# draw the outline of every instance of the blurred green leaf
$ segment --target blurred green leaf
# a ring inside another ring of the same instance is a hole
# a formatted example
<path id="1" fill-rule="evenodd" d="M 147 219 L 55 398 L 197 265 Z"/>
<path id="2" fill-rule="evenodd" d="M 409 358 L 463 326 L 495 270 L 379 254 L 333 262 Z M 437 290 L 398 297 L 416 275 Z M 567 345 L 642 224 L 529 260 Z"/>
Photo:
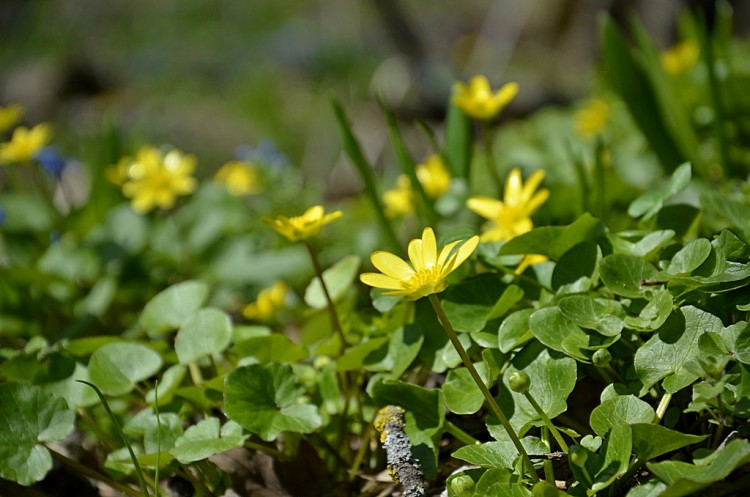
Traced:
<path id="1" fill-rule="evenodd" d="M 442 427 L 445 420 L 445 402 L 443 392 L 439 389 L 429 389 L 399 381 L 390 381 L 386 380 L 375 384 L 372 388 L 372 396 L 374 401 L 383 406 L 388 405 L 395 405 L 403 407 L 406 411 L 407 422 L 412 421 L 419 430 L 431 435 L 437 433 Z"/>
<path id="2" fill-rule="evenodd" d="M 140 324 L 150 332 L 155 333 L 167 332 L 181 327 L 189 317 L 204 304 L 208 296 L 209 289 L 205 283 L 198 281 L 186 281 L 171 286 L 158 294 L 147 303 L 139 319 Z"/>
<path id="3" fill-rule="evenodd" d="M 631 203 L 628 209 L 628 214 L 632 217 L 637 218 L 642 217 L 642 221 L 647 221 L 655 216 L 663 206 L 666 201 L 673 196 L 686 188 L 690 182 L 692 177 L 690 164 L 686 163 L 681 165 L 674 171 L 666 185 L 658 190 L 651 190 L 638 198 Z"/>
<path id="4" fill-rule="evenodd" d="M 224 397 L 224 410 L 227 416 L 252 433 L 259 435 L 263 440 L 271 441 L 279 434 L 286 431 L 297 433 L 310 433 L 320 427 L 322 422 L 315 405 L 299 402 L 298 397 L 303 391 L 297 382 L 291 366 L 284 364 L 259 365 L 255 364 L 238 368 L 226 375 Z"/>
<path id="5" fill-rule="evenodd" d="M 355 255 L 350 255 L 343 258 L 335 264 L 323 272 L 323 278 L 331 298 L 335 302 L 341 298 L 354 282 L 359 272 L 361 261 L 360 257 Z M 328 304 L 324 294 L 323 289 L 318 278 L 316 276 L 306 288 L 304 299 L 306 303 L 311 307 L 317 309 L 325 309 Z"/>
<path id="6" fill-rule="evenodd" d="M 644 69 L 638 62 L 624 38 L 610 17 L 604 16 L 600 23 L 604 68 L 608 81 L 624 100 L 632 116 L 666 171 L 672 171 L 685 160 L 667 126 L 661 113 L 657 97 Z"/>
<path id="7" fill-rule="evenodd" d="M 189 316 L 182 324 L 175 338 L 174 347 L 181 364 L 187 364 L 205 356 L 221 353 L 230 344 L 232 333 L 232 325 L 229 315 L 217 309 L 206 308 L 198 310 Z"/>
<path id="8" fill-rule="evenodd" d="M 254 357 L 259 363 L 264 364 L 271 362 L 280 363 L 293 363 L 305 359 L 309 356 L 307 349 L 295 343 L 285 335 L 277 334 L 271 334 L 273 335 L 253 337 L 236 343 L 232 350 L 240 357 Z"/>
<path id="9" fill-rule="evenodd" d="M 104 394 L 115 396 L 130 392 L 137 382 L 147 379 L 158 371 L 162 365 L 162 360 L 158 353 L 143 345 L 125 342 L 115 342 L 104 345 L 93 353 L 89 362 L 89 375 L 91 382 L 97 386 Z"/>
<path id="10" fill-rule="evenodd" d="M 518 236 L 507 242 L 500 250 L 500 255 L 527 254 L 537 254 L 544 255 L 554 260 L 558 260 L 569 250 L 580 243 L 587 241 L 593 241 L 604 234 L 604 225 L 597 219 L 586 212 L 573 223 L 567 226 L 548 226 L 536 228 L 529 232 Z"/>

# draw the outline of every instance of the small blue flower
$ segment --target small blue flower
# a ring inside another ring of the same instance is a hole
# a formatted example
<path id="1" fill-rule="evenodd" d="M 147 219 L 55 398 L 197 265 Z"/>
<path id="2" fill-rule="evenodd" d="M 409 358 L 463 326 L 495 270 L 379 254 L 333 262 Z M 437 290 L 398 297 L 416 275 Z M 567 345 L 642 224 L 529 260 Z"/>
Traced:
<path id="1" fill-rule="evenodd" d="M 6 213 L 3 207 L 1 205 L 0 207 L 0 225 L 1 227 L 4 223 L 6 218 Z"/>
<path id="2" fill-rule="evenodd" d="M 63 157 L 55 147 L 48 146 L 41 149 L 35 156 L 36 161 L 41 165 L 44 170 L 52 176 L 59 180 L 66 166 L 67 162 L 66 158 Z"/>

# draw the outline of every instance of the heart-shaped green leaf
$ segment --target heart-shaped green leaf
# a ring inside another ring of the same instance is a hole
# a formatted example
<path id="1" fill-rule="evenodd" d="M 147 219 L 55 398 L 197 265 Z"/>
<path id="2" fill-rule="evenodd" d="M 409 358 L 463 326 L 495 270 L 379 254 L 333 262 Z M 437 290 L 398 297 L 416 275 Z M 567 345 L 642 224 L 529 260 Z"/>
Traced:
<path id="1" fill-rule="evenodd" d="M 592 411 L 590 417 L 590 425 L 598 435 L 604 437 L 615 424 L 622 423 L 628 424 L 641 423 L 651 423 L 655 417 L 655 412 L 651 406 L 645 402 L 632 395 L 625 395 L 611 398 L 603 402 Z"/>
<path id="2" fill-rule="evenodd" d="M 201 309 L 189 316 L 180 328 L 175 338 L 175 351 L 181 364 L 187 364 L 203 357 L 220 353 L 229 345 L 232 335 L 232 326 L 230 317 L 222 311 L 215 309 L 207 308 Z"/>
<path id="3" fill-rule="evenodd" d="M 297 433 L 311 433 L 322 425 L 322 421 L 315 406 L 297 402 L 302 390 L 298 384 L 291 366 L 284 364 L 271 364 L 263 365 L 256 364 L 238 368 L 228 374 L 225 380 L 224 401 L 224 409 L 228 417 L 249 431 L 258 434 L 263 440 L 271 441 L 280 433 L 286 431 Z"/>
<path id="4" fill-rule="evenodd" d="M 177 329 L 185 323 L 189 316 L 201 307 L 205 302 L 208 296 L 208 287 L 205 283 L 198 281 L 186 281 L 174 285 L 160 292 L 147 303 L 139 319 L 140 324 L 151 333 L 161 333 Z"/>
<path id="5" fill-rule="evenodd" d="M 146 379 L 155 374 L 162 367 L 162 360 L 158 353 L 148 347 L 136 343 L 124 342 L 115 342 L 104 345 L 92 354 L 89 364 L 89 375 L 91 382 L 97 386 L 102 392 L 108 395 L 122 395 L 131 391 L 136 383 Z"/>
<path id="6" fill-rule="evenodd" d="M 646 461 L 667 453 L 692 444 L 698 443 L 706 439 L 709 435 L 692 435 L 669 429 L 663 426 L 650 423 L 635 423 L 631 425 L 634 450 L 642 460 Z"/>
<path id="7" fill-rule="evenodd" d="M 242 447 L 248 436 L 242 434 L 242 429 L 240 425 L 232 421 L 227 421 L 221 429 L 219 420 L 213 417 L 209 417 L 188 428 L 181 437 L 176 440 L 174 446 L 169 452 L 183 464 L 189 463 L 205 459 L 213 455 L 235 448 Z"/>
<path id="8" fill-rule="evenodd" d="M 587 241 L 592 241 L 604 234 L 604 225 L 597 219 L 586 213 L 580 217 L 573 223 L 567 226 L 548 226 L 536 228 L 529 232 L 518 236 L 507 242 L 500 250 L 500 255 L 531 254 L 544 255 L 554 260 L 558 260 L 569 250 L 580 243 Z"/>
<path id="9" fill-rule="evenodd" d="M 62 440 L 73 430 L 75 416 L 62 398 L 51 396 L 40 387 L 33 385 L 13 383 L 0 384 L 0 477 L 17 482 L 22 485 L 30 485 L 43 479 L 52 466 L 51 455 L 43 444 Z"/>
<path id="10" fill-rule="evenodd" d="M 699 352 L 698 343 L 701 335 L 707 332 L 722 333 L 724 329 L 720 318 L 692 306 L 686 306 L 672 313 L 661 328 L 636 352 L 634 362 L 636 372 L 643 385 L 640 395 L 648 391 L 656 382 L 663 379 L 663 387 L 670 393 L 674 393 L 694 382 L 700 376 L 684 366 L 697 359 Z"/>

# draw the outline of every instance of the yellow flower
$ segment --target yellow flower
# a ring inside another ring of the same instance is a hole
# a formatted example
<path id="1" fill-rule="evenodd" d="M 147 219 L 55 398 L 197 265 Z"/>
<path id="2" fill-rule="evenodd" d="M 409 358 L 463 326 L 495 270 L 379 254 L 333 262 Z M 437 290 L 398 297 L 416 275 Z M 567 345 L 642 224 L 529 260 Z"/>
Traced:
<path id="1" fill-rule="evenodd" d="M 575 130 L 577 135 L 582 138 L 589 138 L 597 135 L 603 130 L 610 116 L 610 110 L 609 106 L 605 101 L 598 99 L 589 99 L 584 106 L 575 113 Z"/>
<path id="2" fill-rule="evenodd" d="M 536 254 L 527 254 L 523 256 L 523 257 L 518 266 L 514 272 L 515 275 L 520 275 L 530 266 L 543 263 L 549 260 L 547 256 Z"/>
<path id="3" fill-rule="evenodd" d="M 293 242 L 305 240 L 320 234 L 323 226 L 337 219 L 343 215 L 342 211 L 337 211 L 326 214 L 323 206 L 318 205 L 310 208 L 301 216 L 293 217 L 278 216 L 274 219 L 267 218 L 263 220 L 272 227 L 277 232 L 289 240 Z"/>
<path id="4" fill-rule="evenodd" d="M 700 51 L 697 43 L 691 39 L 677 44 L 663 52 L 661 56 L 661 65 L 665 72 L 672 75 L 679 75 L 685 72 L 696 64 L 698 60 Z"/>
<path id="5" fill-rule="evenodd" d="M 0 134 L 12 128 L 21 118 L 24 112 L 23 108 L 17 104 L 12 104 L 5 107 L 0 107 Z"/>
<path id="6" fill-rule="evenodd" d="M 246 319 L 264 322 L 271 321 L 284 306 L 288 286 L 283 282 L 276 282 L 272 287 L 261 290 L 256 301 L 248 304 L 242 310 L 242 314 Z"/>
<path id="7" fill-rule="evenodd" d="M 262 190 L 260 183 L 258 171 L 254 165 L 243 161 L 230 161 L 222 166 L 216 173 L 214 177 L 215 181 L 224 185 L 230 194 L 236 196 L 240 196 L 260 193 Z"/>
<path id="8" fill-rule="evenodd" d="M 411 264 L 391 253 L 384 251 L 376 251 L 371 256 L 371 263 L 382 273 L 362 273 L 359 280 L 370 286 L 391 290 L 383 295 L 402 296 L 410 300 L 416 300 L 422 297 L 443 291 L 447 285 L 445 278 L 468 258 L 478 246 L 479 236 L 474 236 L 465 241 L 459 240 L 449 243 L 438 254 L 436 240 L 433 230 L 429 227 L 424 229 L 421 239 L 412 239 L 408 246 L 408 253 Z"/>
<path id="9" fill-rule="evenodd" d="M 500 90 L 495 93 L 492 92 L 488 79 L 482 75 L 477 75 L 470 80 L 468 85 L 458 82 L 454 84 L 452 102 L 470 117 L 481 120 L 488 120 L 497 116 L 518 93 L 519 87 L 517 83 L 507 83 Z"/>
<path id="10" fill-rule="evenodd" d="M 433 154 L 426 159 L 424 163 L 418 165 L 416 169 L 416 175 L 426 194 L 431 198 L 435 199 L 440 197 L 450 188 L 451 182 L 451 177 L 449 172 L 445 166 L 441 156 L 437 154 Z"/>
<path id="11" fill-rule="evenodd" d="M 533 223 L 530 217 L 549 197 L 549 191 L 545 189 L 536 191 L 544 176 L 544 170 L 538 170 L 530 176 L 524 186 L 519 168 L 514 168 L 510 173 L 505 183 L 504 199 L 500 201 L 486 196 L 473 196 L 467 202 L 467 206 L 473 211 L 490 221 L 490 228 L 482 234 L 482 241 L 505 241 L 527 232 L 533 228 Z"/>
<path id="12" fill-rule="evenodd" d="M 115 165 L 108 167 L 105 171 L 105 176 L 107 180 L 116 185 L 122 187 L 128 180 L 128 172 L 130 167 L 134 161 L 132 157 L 127 156 L 120 159 Z"/>
<path id="13" fill-rule="evenodd" d="M 440 155 L 435 154 L 428 157 L 424 163 L 417 165 L 416 170 L 417 178 L 429 198 L 437 199 L 450 189 L 451 177 Z M 396 178 L 396 187 L 385 192 L 383 196 L 386 217 L 396 217 L 412 213 L 416 210 L 415 203 L 415 194 L 407 175 L 403 174 Z"/>
<path id="14" fill-rule="evenodd" d="M 21 163 L 28 162 L 35 156 L 38 151 L 48 143 L 52 132 L 51 127 L 47 124 L 39 124 L 30 129 L 22 126 L 15 129 L 9 142 L 0 144 L 0 163 Z"/>
<path id="15" fill-rule="evenodd" d="M 122 186 L 123 194 L 131 199 L 132 208 L 138 213 L 147 213 L 156 207 L 167 209 L 175 205 L 177 196 L 190 194 L 197 188 L 197 182 L 192 174 L 196 166 L 196 159 L 191 155 L 185 155 L 177 150 L 173 150 L 164 155 L 157 149 L 153 147 L 143 147 L 138 152 L 135 158 L 127 167 L 127 180 Z"/>
<path id="16" fill-rule="evenodd" d="M 401 173 L 396 180 L 396 187 L 386 191 L 383 195 L 383 199 L 385 206 L 385 215 L 392 218 L 412 213 L 415 211 L 414 198 L 414 193 L 411 187 L 410 181 L 407 175 Z"/>

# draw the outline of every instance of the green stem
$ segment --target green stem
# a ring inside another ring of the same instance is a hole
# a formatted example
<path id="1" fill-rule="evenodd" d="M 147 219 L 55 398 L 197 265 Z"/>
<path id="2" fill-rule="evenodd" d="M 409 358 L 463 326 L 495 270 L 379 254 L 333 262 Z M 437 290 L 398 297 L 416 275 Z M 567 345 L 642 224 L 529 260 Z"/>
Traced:
<path id="1" fill-rule="evenodd" d="M 524 393 L 525 397 L 536 411 L 543 421 L 546 427 L 548 428 L 562 450 L 567 454 L 569 449 L 561 434 L 541 407 L 528 391 Z"/>
<path id="2" fill-rule="evenodd" d="M 475 445 L 480 444 L 479 440 L 478 440 L 470 435 L 450 421 L 446 421 L 444 427 L 446 432 L 452 435 L 457 439 L 462 442 L 468 445 Z"/>
<path id="3" fill-rule="evenodd" d="M 551 460 L 545 459 L 543 463 L 544 473 L 546 481 L 551 482 L 555 482 L 554 470 L 554 466 Z M 548 451 L 551 452 L 550 433 L 549 428 L 545 425 L 542 429 L 542 441 L 546 446 Z"/>
<path id="4" fill-rule="evenodd" d="M 482 393 L 492 413 L 499 421 L 508 434 L 516 449 L 521 456 L 529 475 L 534 482 L 539 481 L 539 478 L 533 465 L 519 438 L 505 415 L 500 408 L 484 382 L 479 375 L 466 351 L 460 342 L 439 300 L 435 294 L 431 294 L 429 297 L 431 303 L 448 337 L 461 358 L 464 365 L 468 370 L 474 381 Z"/>
<path id="5" fill-rule="evenodd" d="M 487 168 L 494 184 L 498 195 L 502 193 L 503 184 L 497 169 L 494 158 L 491 125 L 486 121 L 482 121 L 482 139 L 484 147 L 485 157 Z"/>
<path id="6" fill-rule="evenodd" d="M 356 477 L 365 455 L 370 445 L 370 439 L 374 428 L 372 423 L 368 423 L 366 426 L 364 431 L 361 436 L 361 443 L 348 472 L 348 481 L 352 483 Z"/>
<path id="7" fill-rule="evenodd" d="M 333 329 L 340 341 L 340 345 L 338 355 L 340 356 L 345 351 L 346 343 L 345 337 L 340 322 L 337 312 L 323 277 L 323 271 L 320 263 L 315 251 L 309 242 L 305 241 L 304 243 L 309 254 L 317 276 L 320 282 L 326 300 Z"/>
<path id="8" fill-rule="evenodd" d="M 715 115 L 714 124 L 714 132 L 718 145 L 720 158 L 724 173 L 726 178 L 731 177 L 733 172 L 730 160 L 729 147 L 725 131 L 725 124 L 726 120 L 724 108 L 715 67 L 716 65 L 715 60 L 713 43 L 711 39 L 710 28 L 707 21 L 704 18 L 702 28 L 698 31 L 707 71 L 709 92 Z"/>
<path id="9" fill-rule="evenodd" d="M 380 225 L 387 240 L 395 252 L 400 252 L 402 248 L 395 231 L 390 221 L 385 215 L 385 211 L 377 188 L 373 170 L 371 166 L 365 157 L 357 140 L 352 131 L 344 111 L 340 103 L 335 97 L 331 97 L 331 104 L 341 133 L 344 149 L 350 157 L 364 184 L 367 195 L 374 209 Z"/>
<path id="10" fill-rule="evenodd" d="M 48 447 L 47 448 L 53 458 L 85 476 L 102 482 L 121 493 L 134 497 L 143 497 L 142 493 L 128 486 L 113 480 L 106 476 L 98 472 L 83 465 L 77 461 L 73 460 L 54 450 Z"/>

